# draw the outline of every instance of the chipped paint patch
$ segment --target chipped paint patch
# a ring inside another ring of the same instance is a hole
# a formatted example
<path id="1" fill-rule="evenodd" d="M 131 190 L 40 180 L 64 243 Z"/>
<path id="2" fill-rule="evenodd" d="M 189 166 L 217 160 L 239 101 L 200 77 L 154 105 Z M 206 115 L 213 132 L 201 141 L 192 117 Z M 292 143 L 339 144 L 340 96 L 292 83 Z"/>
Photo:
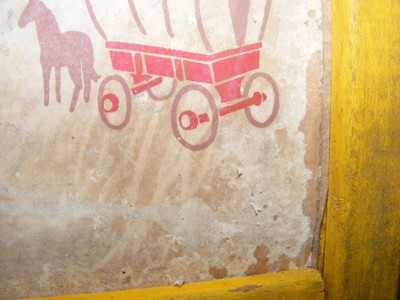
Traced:
<path id="1" fill-rule="evenodd" d="M 307 150 L 304 161 L 306 165 L 311 171 L 312 175 L 307 184 L 307 195 L 303 203 L 303 213 L 311 218 L 310 229 L 314 232 L 319 233 L 319 229 L 322 221 L 322 211 L 325 206 L 327 191 L 328 150 L 328 131 L 326 123 L 329 119 L 329 109 L 328 107 L 329 99 L 323 97 L 323 88 L 321 80 L 322 76 L 323 64 L 322 52 L 318 52 L 314 53 L 308 64 L 307 71 L 307 112 L 299 128 L 305 135 L 305 142 L 307 145 Z M 305 244 L 306 249 L 305 252 L 309 252 L 313 246 L 313 249 L 311 265 L 315 267 L 317 262 L 318 252 L 319 234 L 316 234 L 314 239 Z M 324 139 L 327 143 L 321 143 Z"/>
<path id="2" fill-rule="evenodd" d="M 254 258 L 256 258 L 257 262 L 257 263 L 250 265 L 248 269 L 244 272 L 247 276 L 252 275 L 254 275 L 266 273 L 269 271 L 268 268 L 268 255 L 269 251 L 267 247 L 265 246 L 258 246 L 254 252 Z"/>
<path id="3" fill-rule="evenodd" d="M 222 268 L 212 267 L 209 269 L 209 273 L 214 277 L 212 278 L 218 279 L 222 279 L 228 276 L 228 272 L 226 268 Z"/>
<path id="4" fill-rule="evenodd" d="M 247 285 L 242 287 L 241 287 L 234 290 L 230 290 L 229 292 L 236 293 L 247 293 L 255 291 L 262 286 L 256 285 Z"/>

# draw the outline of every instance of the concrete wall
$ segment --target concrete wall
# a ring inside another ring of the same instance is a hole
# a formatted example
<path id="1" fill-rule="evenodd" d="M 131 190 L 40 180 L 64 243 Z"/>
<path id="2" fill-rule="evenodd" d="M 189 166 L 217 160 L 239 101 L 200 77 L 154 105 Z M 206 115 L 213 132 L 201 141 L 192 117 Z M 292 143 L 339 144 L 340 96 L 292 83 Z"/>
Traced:
<path id="1" fill-rule="evenodd" d="M 0 7 L 1 54 L 0 158 L 0 294 L 2 299 L 25 296 L 41 296 L 136 288 L 248 275 L 315 266 L 318 253 L 318 232 L 325 201 L 327 159 L 327 103 L 329 83 L 324 84 L 322 3 L 318 0 L 272 0 L 270 8 L 267 1 L 125 1 L 60 1 L 44 0 L 16 1 L 4 0 Z M 142 56 L 144 70 L 166 73 L 161 85 L 152 88 L 153 98 L 145 91 L 133 96 L 130 88 L 148 88 L 149 82 L 140 77 L 137 61 L 125 50 L 125 60 L 118 60 L 114 70 L 105 41 L 136 43 L 155 47 L 164 60 L 151 64 Z M 191 73 L 191 68 L 236 52 L 211 55 L 242 46 L 234 58 L 215 71 L 238 79 L 221 95 L 216 91 L 223 89 L 217 75 L 206 66 L 201 72 Z M 46 69 L 51 68 L 48 97 L 45 91 Z M 176 91 L 161 102 L 155 96 L 167 94 L 176 83 Z M 260 40 L 256 48 L 243 57 L 238 54 Z M 89 84 L 80 88 L 82 74 L 91 79 Z M 58 67 L 61 79 L 58 93 L 55 73 Z M 266 101 L 252 94 L 258 91 L 265 94 Z M 187 59 L 168 62 L 170 55 Z M 80 33 L 59 34 L 73 30 Z M 171 71 L 178 80 L 168 77 Z M 38 21 L 28 23 L 30 16 Z M 247 109 L 234 110 L 251 104 Z"/>

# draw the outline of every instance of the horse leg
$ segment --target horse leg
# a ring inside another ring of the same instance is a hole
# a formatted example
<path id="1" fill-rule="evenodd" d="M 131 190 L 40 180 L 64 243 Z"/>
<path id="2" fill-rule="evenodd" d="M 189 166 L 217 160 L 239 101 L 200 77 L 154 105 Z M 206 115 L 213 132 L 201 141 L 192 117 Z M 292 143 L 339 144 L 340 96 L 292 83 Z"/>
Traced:
<path id="1" fill-rule="evenodd" d="M 58 103 L 61 103 L 61 98 L 60 83 L 61 79 L 60 71 L 60 67 L 56 67 L 55 70 L 56 86 L 56 98 Z"/>
<path id="2" fill-rule="evenodd" d="M 43 80 L 44 86 L 44 105 L 47 106 L 49 105 L 49 100 L 50 86 L 50 79 L 51 69 L 52 67 L 48 65 L 42 65 Z"/>
<path id="3" fill-rule="evenodd" d="M 73 112 L 75 109 L 78 97 L 80 92 L 82 88 L 82 79 L 80 67 L 72 66 L 70 67 L 68 67 L 68 68 L 70 75 L 71 78 L 74 83 L 75 86 L 71 103 L 70 108 L 70 112 Z"/>
<path id="4" fill-rule="evenodd" d="M 87 103 L 89 102 L 90 95 L 91 89 L 91 75 L 89 69 L 84 67 L 83 65 L 82 72 L 83 70 L 84 86 L 84 98 Z"/>

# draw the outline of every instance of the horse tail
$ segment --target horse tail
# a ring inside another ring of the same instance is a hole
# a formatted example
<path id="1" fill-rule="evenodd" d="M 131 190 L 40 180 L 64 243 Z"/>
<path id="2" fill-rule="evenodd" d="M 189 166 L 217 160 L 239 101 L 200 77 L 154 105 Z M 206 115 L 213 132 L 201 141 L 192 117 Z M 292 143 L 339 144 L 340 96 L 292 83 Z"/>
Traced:
<path id="1" fill-rule="evenodd" d="M 91 80 L 94 80 L 92 81 L 97 82 L 101 77 L 96 71 L 93 66 L 92 64 L 91 71 Z"/>
<path id="2" fill-rule="evenodd" d="M 86 76 L 95 82 L 97 82 L 100 77 L 101 77 L 96 71 L 94 68 L 94 52 L 92 44 L 90 39 L 87 37 L 86 53 L 86 57 L 83 60 L 83 66 L 82 66 L 84 70 L 84 76 Z"/>
<path id="3" fill-rule="evenodd" d="M 82 61 L 81 60 L 82 66 L 81 64 L 84 81 L 85 85 L 84 92 L 84 97 L 86 102 L 89 102 L 90 93 L 91 89 L 91 81 L 97 82 L 100 77 L 94 68 L 94 53 L 92 44 L 90 39 L 85 33 L 84 35 L 86 42 L 85 49 Z"/>
<path id="4" fill-rule="evenodd" d="M 94 68 L 94 61 L 90 60 L 91 61 L 83 61 L 82 67 L 83 75 L 83 76 L 87 78 L 87 80 L 91 80 L 95 82 L 97 82 L 100 77 L 101 79 L 101 77 L 96 71 Z"/>

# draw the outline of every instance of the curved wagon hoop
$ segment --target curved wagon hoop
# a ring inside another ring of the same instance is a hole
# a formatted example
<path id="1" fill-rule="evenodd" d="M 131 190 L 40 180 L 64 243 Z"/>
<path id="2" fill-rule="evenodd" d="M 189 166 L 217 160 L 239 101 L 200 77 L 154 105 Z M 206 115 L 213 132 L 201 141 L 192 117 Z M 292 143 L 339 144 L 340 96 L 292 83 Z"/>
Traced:
<path id="1" fill-rule="evenodd" d="M 138 27 L 140 31 L 144 36 L 145 34 L 146 36 L 147 32 L 143 25 L 141 21 L 135 5 L 133 1 L 134 0 L 128 0 L 128 2 L 131 12 L 133 19 Z"/>
<path id="2" fill-rule="evenodd" d="M 105 41 L 108 40 L 107 35 L 106 35 L 95 14 L 91 3 L 91 0 L 85 0 L 86 5 L 91 19 L 93 24 L 100 35 Z"/>
<path id="3" fill-rule="evenodd" d="M 271 9 L 272 0 L 266 0 L 266 4 L 265 4 L 263 20 L 259 35 L 258 39 L 259 41 L 263 40 L 265 33 L 269 17 Z"/>
<path id="4" fill-rule="evenodd" d="M 174 35 L 171 24 L 170 16 L 169 11 L 168 0 L 163 0 L 162 4 L 163 8 L 164 22 L 166 29 L 168 33 L 171 38 L 175 36 Z"/>
<path id="5" fill-rule="evenodd" d="M 197 28 L 202 42 L 206 50 L 212 54 L 214 52 L 214 48 L 211 44 L 204 27 L 203 16 L 200 5 L 201 0 L 195 0 L 194 5 L 194 10 Z M 95 13 L 92 5 L 91 0 L 85 0 L 86 6 L 93 24 L 101 37 L 107 42 L 108 38 Z M 175 35 L 173 31 L 170 15 L 170 8 L 167 0 L 162 0 L 162 8 L 164 21 L 164 25 L 169 37 L 173 38 Z M 142 35 L 147 35 L 147 32 L 142 22 L 138 11 L 133 0 L 127 0 L 128 5 L 133 19 Z M 265 33 L 271 9 L 272 0 L 265 0 L 264 12 L 260 30 L 258 36 L 258 41 L 263 40 Z M 236 30 L 246 32 L 246 26 L 243 28 L 236 23 L 235 33 L 237 40 L 240 33 Z M 234 18 L 231 22 L 235 23 Z M 239 43 L 238 46 L 242 44 Z"/>

